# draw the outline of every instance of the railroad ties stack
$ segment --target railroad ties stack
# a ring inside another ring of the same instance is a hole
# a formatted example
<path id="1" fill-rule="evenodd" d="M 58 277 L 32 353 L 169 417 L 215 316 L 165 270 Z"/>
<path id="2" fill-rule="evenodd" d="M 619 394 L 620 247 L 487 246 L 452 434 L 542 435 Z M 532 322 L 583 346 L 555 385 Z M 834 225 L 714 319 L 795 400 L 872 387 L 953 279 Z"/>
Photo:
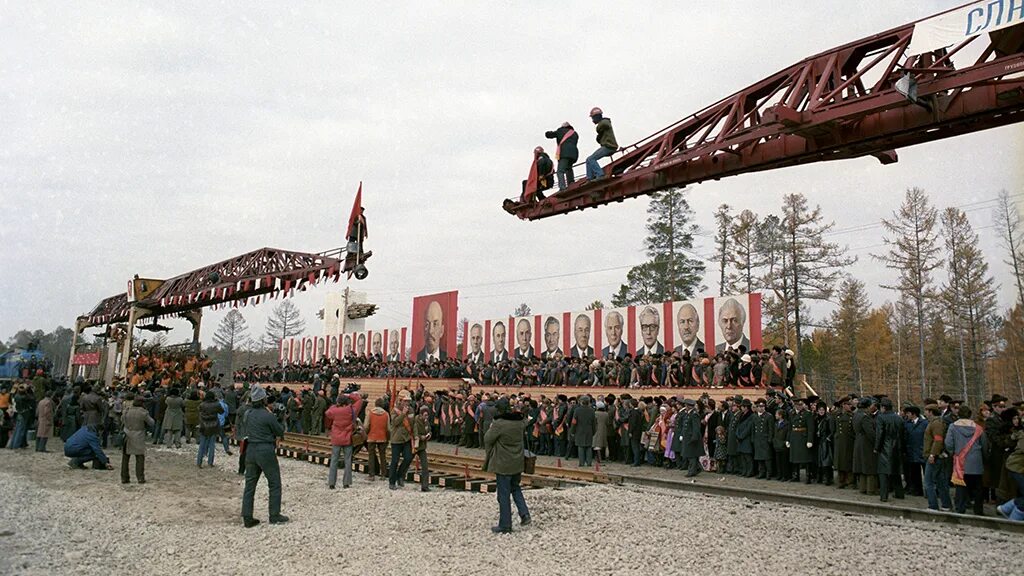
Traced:
<path id="1" fill-rule="evenodd" d="M 483 459 L 478 457 L 440 453 L 429 453 L 430 484 L 443 488 L 483 493 L 492 493 L 496 491 L 496 483 L 494 474 L 482 470 Z M 528 488 L 565 488 L 590 483 L 619 483 L 616 479 L 602 473 L 584 469 L 562 468 L 537 465 L 534 474 L 523 474 L 522 484 Z M 329 467 L 331 453 L 331 446 L 329 437 L 287 433 L 277 450 L 278 455 Z M 353 455 L 353 469 L 358 472 L 369 473 L 369 464 L 365 451 Z M 413 463 L 405 478 L 406 482 L 419 483 L 418 459 L 414 458 Z"/>

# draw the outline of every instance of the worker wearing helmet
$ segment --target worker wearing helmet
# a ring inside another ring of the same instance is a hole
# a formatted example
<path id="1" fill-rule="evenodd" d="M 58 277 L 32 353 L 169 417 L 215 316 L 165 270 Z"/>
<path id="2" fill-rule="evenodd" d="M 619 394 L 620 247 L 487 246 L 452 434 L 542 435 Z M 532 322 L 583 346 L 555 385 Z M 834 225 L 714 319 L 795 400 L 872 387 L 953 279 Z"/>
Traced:
<path id="1" fill-rule="evenodd" d="M 528 179 L 523 182 L 523 190 L 522 201 L 526 202 L 534 199 L 538 201 L 546 199 L 543 191 L 551 188 L 553 184 L 553 176 L 554 166 L 550 158 L 541 146 L 537 146 L 534 150 L 534 160 L 531 167 Z"/>
<path id="2" fill-rule="evenodd" d="M 599 158 L 609 157 L 618 149 L 618 145 L 614 133 L 610 119 L 604 117 L 603 112 L 600 108 L 596 107 L 591 110 L 590 115 L 593 122 L 596 126 L 597 135 L 596 139 L 600 147 L 586 159 L 587 180 L 592 181 L 598 180 L 604 177 L 604 172 L 598 162 Z"/>
<path id="3" fill-rule="evenodd" d="M 579 154 L 577 146 L 579 136 L 568 122 L 564 122 L 557 130 L 545 132 L 545 137 L 555 139 L 557 143 L 556 151 L 557 167 L 557 180 L 559 191 L 563 190 L 574 183 L 573 164 L 578 160 Z"/>

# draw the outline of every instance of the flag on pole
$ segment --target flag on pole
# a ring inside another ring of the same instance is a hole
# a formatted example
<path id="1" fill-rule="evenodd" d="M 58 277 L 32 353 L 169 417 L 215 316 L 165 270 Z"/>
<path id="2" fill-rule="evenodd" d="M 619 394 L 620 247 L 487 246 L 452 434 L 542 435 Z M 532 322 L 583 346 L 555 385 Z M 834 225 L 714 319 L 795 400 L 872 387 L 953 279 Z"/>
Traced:
<path id="1" fill-rule="evenodd" d="M 348 223 L 346 234 L 346 239 L 356 238 L 361 240 L 360 236 L 367 237 L 365 221 L 362 224 L 362 231 L 356 229 L 360 223 L 362 208 L 361 204 L 362 182 L 360 182 L 358 190 L 354 202 Z"/>

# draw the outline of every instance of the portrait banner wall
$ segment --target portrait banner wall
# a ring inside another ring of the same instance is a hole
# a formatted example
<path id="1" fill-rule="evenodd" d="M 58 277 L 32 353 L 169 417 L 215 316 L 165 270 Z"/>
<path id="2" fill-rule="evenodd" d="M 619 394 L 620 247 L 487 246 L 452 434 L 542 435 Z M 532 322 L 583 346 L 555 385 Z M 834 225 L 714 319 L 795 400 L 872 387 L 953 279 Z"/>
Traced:
<path id="1" fill-rule="evenodd" d="M 416 361 L 423 361 L 429 358 L 436 360 L 447 360 L 450 354 L 454 357 L 456 350 L 457 304 L 458 292 L 452 291 L 432 295 L 416 297 L 413 302 L 412 337 L 412 349 Z"/>
<path id="2" fill-rule="evenodd" d="M 564 356 L 563 324 L 565 313 L 554 313 L 550 314 L 542 314 L 537 316 L 539 327 L 539 347 L 541 359 L 546 360 Z"/>
<path id="3" fill-rule="evenodd" d="M 303 358 L 305 363 L 309 364 L 313 362 L 314 343 L 313 345 L 314 340 L 311 338 L 305 338 L 304 341 L 304 349 Z"/>
<path id="4" fill-rule="evenodd" d="M 511 338 L 510 334 L 508 318 L 488 320 L 489 354 L 489 358 L 491 362 L 503 362 L 510 359 L 510 348 L 509 343 Z"/>
<path id="5" fill-rule="evenodd" d="M 571 326 L 571 330 L 567 330 L 567 356 L 576 358 L 597 357 L 595 350 L 599 345 L 595 338 L 598 334 L 595 318 L 595 311 L 579 311 L 566 314 L 567 318 L 571 318 L 571 324 L 567 322 L 566 326 Z"/>
<path id="6" fill-rule="evenodd" d="M 383 345 L 386 352 L 385 359 L 390 362 L 402 361 L 402 342 L 401 331 L 405 329 L 396 328 L 383 330 Z"/>
<path id="7" fill-rule="evenodd" d="M 705 320 L 705 305 L 702 299 L 695 300 L 679 301 L 666 303 L 668 311 L 666 346 L 680 355 L 687 349 L 693 357 L 700 350 L 708 351 L 711 356 L 714 350 L 707 350 L 705 328 L 709 325 Z"/>
<path id="8" fill-rule="evenodd" d="M 343 335 L 343 351 L 342 358 L 349 358 L 354 355 L 353 350 L 353 335 L 348 333 Z"/>
<path id="9" fill-rule="evenodd" d="M 338 338 L 335 334 L 330 337 L 329 350 L 330 350 L 329 357 L 330 359 L 334 359 L 338 358 L 339 347 L 338 344 Z"/>
<path id="10" fill-rule="evenodd" d="M 714 340 L 715 344 L 715 353 L 719 353 L 729 350 L 737 350 L 742 345 L 747 351 L 751 349 L 750 333 L 749 295 L 734 295 L 714 298 L 715 326 Z"/>
<path id="11" fill-rule="evenodd" d="M 469 321 L 465 323 L 464 332 L 465 336 L 463 345 L 464 359 L 473 363 L 482 363 L 487 362 L 488 356 L 488 350 L 486 344 L 488 339 L 485 337 L 487 321 L 482 320 L 480 321 Z"/>
<path id="12" fill-rule="evenodd" d="M 664 328 L 666 324 L 664 314 L 665 307 L 663 303 L 634 306 L 633 313 L 634 343 L 636 357 L 647 355 L 663 355 L 666 349 Z"/>
<path id="13" fill-rule="evenodd" d="M 602 338 L 601 358 L 613 357 L 622 359 L 631 351 L 629 334 L 630 330 L 630 307 L 619 308 L 602 310 L 601 318 Z"/>
<path id="14" fill-rule="evenodd" d="M 514 330 L 513 348 L 512 353 L 514 358 L 533 358 L 538 356 L 536 338 L 536 316 L 526 316 L 524 317 L 516 317 L 512 319 Z"/>

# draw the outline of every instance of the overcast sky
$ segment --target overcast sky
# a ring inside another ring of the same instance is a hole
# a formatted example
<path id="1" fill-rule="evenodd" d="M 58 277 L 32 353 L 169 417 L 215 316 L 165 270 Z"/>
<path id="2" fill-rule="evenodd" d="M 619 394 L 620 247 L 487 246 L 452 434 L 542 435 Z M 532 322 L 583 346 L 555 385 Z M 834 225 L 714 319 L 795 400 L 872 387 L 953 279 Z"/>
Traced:
<path id="1" fill-rule="evenodd" d="M 0 339 L 22 328 L 70 326 L 101 299 L 122 290 L 131 276 L 168 277 L 264 246 L 314 252 L 342 245 L 348 210 L 360 179 L 369 221 L 370 277 L 354 284 L 382 308 L 367 324 L 371 329 L 409 325 L 413 295 L 460 288 L 460 316 L 483 318 L 507 315 L 522 301 L 538 313 L 578 309 L 597 298 L 608 301 L 630 266 L 641 262 L 646 198 L 536 222 L 522 222 L 501 210 L 502 198 L 518 195 L 535 144 L 549 145 L 542 133 L 569 119 L 580 129 L 583 156 L 595 147 L 587 112 L 597 104 L 613 120 L 620 145 L 632 143 L 811 54 L 962 4 L 954 0 L 829 2 L 827 10 L 809 2 L 494 2 L 158 3 L 0 2 Z M 1024 137 L 1019 125 L 901 150 L 899 163 L 884 167 L 868 158 L 741 176 L 694 186 L 689 198 L 706 235 L 698 239 L 697 253 L 711 255 L 712 211 L 720 204 L 777 212 L 785 193 L 802 192 L 841 228 L 877 222 L 898 207 L 907 186 L 922 186 L 938 207 L 966 206 L 999 284 L 1002 307 L 1012 304 L 1011 281 L 991 225 L 992 200 L 1002 188 L 1024 195 Z M 894 277 L 869 256 L 882 250 L 880 229 L 834 236 L 861 259 L 849 271 L 866 282 L 876 305 L 893 296 L 879 287 Z M 330 284 L 295 298 L 314 331 L 320 332 L 315 315 Z M 262 331 L 269 305 L 244 310 L 255 335 Z M 207 343 L 222 313 L 207 313 L 203 335 Z M 185 330 L 175 330 L 172 342 L 190 336 Z M 715 287 L 711 265 L 704 284 Z M 537 280 L 572 271 L 580 275 Z"/>

